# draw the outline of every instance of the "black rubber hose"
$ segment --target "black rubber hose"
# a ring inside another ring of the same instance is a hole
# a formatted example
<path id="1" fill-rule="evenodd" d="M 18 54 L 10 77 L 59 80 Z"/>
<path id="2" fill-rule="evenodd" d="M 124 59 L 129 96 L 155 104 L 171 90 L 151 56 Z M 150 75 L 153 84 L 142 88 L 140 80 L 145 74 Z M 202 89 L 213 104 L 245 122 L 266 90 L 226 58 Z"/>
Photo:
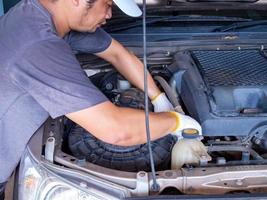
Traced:
<path id="1" fill-rule="evenodd" d="M 181 106 L 171 87 L 169 85 L 165 79 L 160 76 L 155 76 L 154 78 L 161 86 L 169 99 L 175 110 L 176 111 L 180 113 L 184 114 L 184 111 L 183 111 Z"/>

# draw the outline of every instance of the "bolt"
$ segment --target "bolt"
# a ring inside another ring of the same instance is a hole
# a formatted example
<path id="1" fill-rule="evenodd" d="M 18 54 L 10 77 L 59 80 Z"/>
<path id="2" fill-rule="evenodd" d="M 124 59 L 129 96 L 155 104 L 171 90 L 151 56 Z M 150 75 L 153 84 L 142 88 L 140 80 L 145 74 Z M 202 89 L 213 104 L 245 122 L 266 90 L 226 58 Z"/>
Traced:
<path id="1" fill-rule="evenodd" d="M 88 187 L 86 186 L 88 185 L 84 182 L 80 182 L 80 186 L 84 188 Z"/>
<path id="2" fill-rule="evenodd" d="M 239 179 L 239 180 L 236 181 L 236 185 L 241 186 L 243 185 L 243 181 Z"/>
<path id="3" fill-rule="evenodd" d="M 257 138 L 255 140 L 255 144 L 259 145 L 261 142 L 261 140 Z"/>
<path id="4" fill-rule="evenodd" d="M 78 165 L 81 166 L 85 166 L 86 162 L 86 159 L 78 159 L 77 162 Z"/>
<path id="5" fill-rule="evenodd" d="M 166 171 L 168 172 L 165 172 L 165 176 L 170 177 L 174 174 L 170 171 Z"/>
<path id="6" fill-rule="evenodd" d="M 49 134 L 50 138 L 52 136 L 54 136 L 54 132 L 52 131 L 50 131 Z"/>
<path id="7" fill-rule="evenodd" d="M 109 84 L 105 84 L 107 85 L 105 86 L 107 90 L 112 90 L 113 89 L 113 85 L 111 83 L 107 83 Z"/>
<path id="8" fill-rule="evenodd" d="M 139 172 L 139 176 L 142 177 L 144 177 L 146 173 L 144 172 Z"/>

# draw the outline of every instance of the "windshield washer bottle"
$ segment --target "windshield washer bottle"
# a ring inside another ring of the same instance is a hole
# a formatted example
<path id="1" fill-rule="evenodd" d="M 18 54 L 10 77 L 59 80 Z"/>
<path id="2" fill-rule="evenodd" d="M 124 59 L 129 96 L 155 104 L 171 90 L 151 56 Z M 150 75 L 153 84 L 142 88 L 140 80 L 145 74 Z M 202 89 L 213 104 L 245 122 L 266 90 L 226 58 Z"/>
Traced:
<path id="1" fill-rule="evenodd" d="M 210 161 L 211 159 L 210 155 L 207 153 L 207 149 L 204 145 L 200 140 L 200 136 L 197 130 L 195 129 L 184 129 L 182 133 L 183 138 L 177 141 L 172 150 L 171 167 L 174 170 L 181 169 L 184 164 L 199 164 L 201 160 L 202 161 Z"/>

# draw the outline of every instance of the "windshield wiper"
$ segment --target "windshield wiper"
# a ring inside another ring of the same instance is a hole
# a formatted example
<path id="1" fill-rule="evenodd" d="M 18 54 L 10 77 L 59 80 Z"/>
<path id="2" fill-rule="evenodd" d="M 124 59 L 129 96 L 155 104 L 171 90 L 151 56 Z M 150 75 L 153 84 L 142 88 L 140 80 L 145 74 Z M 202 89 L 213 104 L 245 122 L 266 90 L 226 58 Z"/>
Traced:
<path id="1" fill-rule="evenodd" d="M 148 25 L 160 22 L 194 22 L 199 21 L 204 22 L 215 22 L 213 21 L 219 22 L 236 21 L 247 22 L 252 20 L 250 19 L 235 17 L 215 16 L 195 15 L 181 15 L 179 16 L 166 16 L 162 17 L 154 16 L 147 17 L 146 24 L 147 25 Z M 109 32 L 126 30 L 128 29 L 137 27 L 142 25 L 142 21 L 140 17 L 134 20 L 136 21 L 130 21 L 127 19 L 122 18 L 124 19 L 116 19 L 112 21 L 106 26 L 106 30 Z"/>
<path id="2" fill-rule="evenodd" d="M 226 32 L 231 30 L 240 29 L 244 28 L 251 27 L 259 25 L 267 24 L 267 20 L 258 20 L 256 21 L 240 22 L 236 22 L 229 25 L 220 27 L 213 30 L 212 32 Z"/>

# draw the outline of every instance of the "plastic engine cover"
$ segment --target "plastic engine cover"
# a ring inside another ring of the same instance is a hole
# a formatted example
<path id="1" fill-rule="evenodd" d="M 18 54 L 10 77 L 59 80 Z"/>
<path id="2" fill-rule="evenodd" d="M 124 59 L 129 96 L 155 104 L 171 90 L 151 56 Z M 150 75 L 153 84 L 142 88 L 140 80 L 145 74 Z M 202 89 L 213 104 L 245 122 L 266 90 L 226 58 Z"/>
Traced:
<path id="1" fill-rule="evenodd" d="M 267 124 L 267 60 L 263 52 L 256 50 L 228 51 L 215 50 L 210 51 L 190 51 L 178 52 L 175 56 L 175 61 L 173 64 L 178 70 L 174 76 L 177 90 L 189 113 L 201 123 L 203 130 L 203 134 L 207 136 L 244 136 L 254 132 L 258 128 Z"/>

